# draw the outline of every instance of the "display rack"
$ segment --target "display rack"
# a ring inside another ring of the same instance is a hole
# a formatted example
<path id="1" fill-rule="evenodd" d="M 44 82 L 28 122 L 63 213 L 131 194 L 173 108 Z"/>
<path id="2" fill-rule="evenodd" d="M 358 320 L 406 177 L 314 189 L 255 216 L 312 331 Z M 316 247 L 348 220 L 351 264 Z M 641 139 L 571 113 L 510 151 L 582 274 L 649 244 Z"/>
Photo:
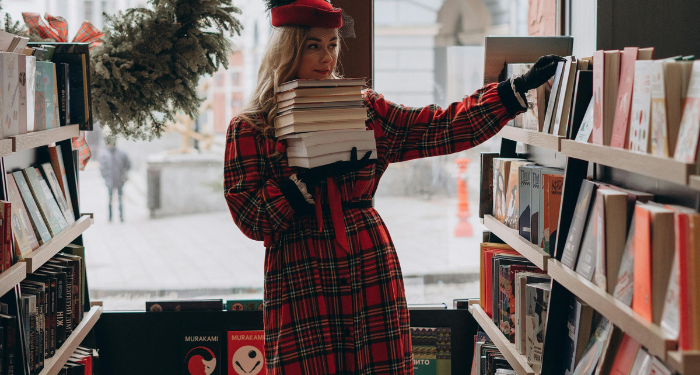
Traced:
<path id="1" fill-rule="evenodd" d="M 536 245 L 532 243 L 520 236 L 517 230 L 508 227 L 490 215 L 484 215 L 484 224 L 491 232 L 497 236 L 539 268 L 543 270 L 547 270 L 548 262 L 550 256 Z"/>
<path id="2" fill-rule="evenodd" d="M 26 278 L 26 266 L 22 263 L 18 263 L 13 265 L 10 269 L 0 273 L 0 295 L 4 295 L 15 287 L 19 283 Z"/>
<path id="3" fill-rule="evenodd" d="M 79 136 L 79 125 L 68 125 L 52 129 L 40 131 L 9 137 L 12 142 L 12 151 L 14 152 L 31 149 Z"/>
<path id="4" fill-rule="evenodd" d="M 561 151 L 561 143 L 564 137 L 536 131 L 519 128 L 511 126 L 505 126 L 497 135 L 497 136 L 519 142 L 555 151 Z"/>
<path id="5" fill-rule="evenodd" d="M 469 310 L 484 331 L 493 342 L 516 372 L 519 375 L 535 375 L 535 373 L 528 364 L 527 359 L 516 350 L 515 345 L 510 342 L 496 326 L 480 305 L 474 303 L 469 305 Z"/>
<path id="6" fill-rule="evenodd" d="M 57 350 L 53 357 L 46 359 L 44 363 L 44 368 L 38 375 L 54 375 L 58 374 L 64 365 L 90 331 L 95 325 L 103 311 L 103 307 L 98 305 L 93 305 L 85 315 L 80 324 L 74 329 L 72 334 L 68 337 L 61 347 Z"/>
<path id="7" fill-rule="evenodd" d="M 88 215 L 84 215 L 76 221 L 54 237 L 25 257 L 24 261 L 26 264 L 26 273 L 32 273 L 39 269 L 41 266 L 83 233 L 93 222 L 92 218 Z"/>
<path id="8" fill-rule="evenodd" d="M 700 351 L 689 351 L 685 352 L 679 351 L 672 351 L 667 354 L 667 363 L 671 365 L 674 369 L 676 371 L 684 375 L 700 375 Z"/>

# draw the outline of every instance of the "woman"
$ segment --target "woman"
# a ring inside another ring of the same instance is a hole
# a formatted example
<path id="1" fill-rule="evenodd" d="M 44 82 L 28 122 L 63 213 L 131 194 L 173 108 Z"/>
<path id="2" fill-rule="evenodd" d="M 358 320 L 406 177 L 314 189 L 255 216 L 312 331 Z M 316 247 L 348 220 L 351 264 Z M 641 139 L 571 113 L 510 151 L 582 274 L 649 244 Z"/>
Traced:
<path id="1" fill-rule="evenodd" d="M 367 127 L 375 131 L 378 159 L 369 163 L 367 155 L 359 161 L 355 151 L 351 161 L 307 170 L 288 167 L 282 140 L 273 138 L 272 125 L 275 114 L 274 91 L 279 84 L 294 79 L 336 79 L 341 11 L 322 0 L 297 0 L 271 9 L 274 31 L 260 68 L 257 87 L 246 109 L 230 123 L 227 136 L 225 171 L 225 195 L 235 223 L 250 238 L 263 241 L 266 248 L 265 267 L 265 354 L 270 374 L 413 374 L 408 313 L 398 258 L 386 227 L 371 203 L 379 180 L 390 163 L 458 152 L 475 146 L 491 138 L 513 117 L 524 110 L 523 93 L 542 84 L 554 74 L 558 56 L 542 57 L 531 71 L 515 80 L 489 85 L 443 110 L 435 106 L 408 108 L 387 101 L 379 94 L 369 90 L 363 97 L 368 113 Z"/>

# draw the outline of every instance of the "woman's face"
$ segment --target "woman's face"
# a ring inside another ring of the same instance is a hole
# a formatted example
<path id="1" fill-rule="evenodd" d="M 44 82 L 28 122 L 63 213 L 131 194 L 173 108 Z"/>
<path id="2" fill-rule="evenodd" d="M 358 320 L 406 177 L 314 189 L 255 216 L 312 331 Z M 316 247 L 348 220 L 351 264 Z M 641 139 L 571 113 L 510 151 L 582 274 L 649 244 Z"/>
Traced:
<path id="1" fill-rule="evenodd" d="M 338 58 L 338 38 L 337 29 L 316 28 L 312 28 L 302 48 L 302 61 L 297 73 L 297 79 L 311 79 L 320 80 L 329 79 L 335 69 Z"/>

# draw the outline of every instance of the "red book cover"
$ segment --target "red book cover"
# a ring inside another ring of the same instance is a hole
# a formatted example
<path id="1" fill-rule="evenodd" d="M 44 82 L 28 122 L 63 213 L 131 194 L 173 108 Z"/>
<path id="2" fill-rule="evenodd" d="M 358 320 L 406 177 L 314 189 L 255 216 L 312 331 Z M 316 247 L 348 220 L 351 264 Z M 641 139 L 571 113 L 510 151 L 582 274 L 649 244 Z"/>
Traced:
<path id="1" fill-rule="evenodd" d="M 635 208 L 634 258 L 634 272 L 632 309 L 648 321 L 652 322 L 652 297 L 651 293 L 652 289 L 651 280 L 652 282 L 651 261 L 652 257 L 651 250 L 651 213 L 644 208 L 638 204 Z"/>
<path id="2" fill-rule="evenodd" d="M 625 334 L 617 351 L 615 359 L 610 372 L 610 375 L 626 375 L 630 374 L 631 369 L 641 345 L 628 335 Z"/>
<path id="3" fill-rule="evenodd" d="M 12 228 L 11 224 L 12 216 L 12 208 L 10 202 L 3 202 L 4 209 L 3 222 L 3 242 L 2 240 L 3 248 L 3 271 L 8 270 L 12 265 L 13 256 L 12 255 Z"/>
<path id="4" fill-rule="evenodd" d="M 493 291 L 492 278 L 493 278 L 492 261 L 494 255 L 499 254 L 520 255 L 515 250 L 495 249 L 485 249 L 483 253 L 484 255 L 483 261 L 481 265 L 482 270 L 481 274 L 485 276 L 484 281 L 481 286 L 482 287 L 483 303 L 482 307 L 489 317 L 493 318 L 492 303 L 492 295 Z"/>
<path id="5" fill-rule="evenodd" d="M 236 374 L 261 375 L 267 374 L 267 370 L 264 357 L 264 331 L 227 331 L 228 355 L 228 374 L 232 375 Z"/>
<path id="6" fill-rule="evenodd" d="M 613 131 L 611 141 L 611 146 L 619 148 L 627 148 L 627 143 L 629 131 L 629 123 L 633 84 L 634 80 L 635 62 L 637 59 L 639 47 L 626 47 L 622 56 L 621 69 L 616 110 L 614 120 Z"/>

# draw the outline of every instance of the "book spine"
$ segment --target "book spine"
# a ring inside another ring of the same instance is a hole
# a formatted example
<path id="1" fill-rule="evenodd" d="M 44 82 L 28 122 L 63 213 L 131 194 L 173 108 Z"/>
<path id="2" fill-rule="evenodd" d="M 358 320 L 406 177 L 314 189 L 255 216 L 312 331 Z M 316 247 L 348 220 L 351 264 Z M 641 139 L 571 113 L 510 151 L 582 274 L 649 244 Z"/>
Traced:
<path id="1" fill-rule="evenodd" d="M 533 168 L 531 176 L 531 243 L 538 244 L 541 238 L 541 234 L 542 230 L 539 225 L 541 212 L 540 211 L 540 200 L 541 180 L 541 168 Z"/>
<path id="2" fill-rule="evenodd" d="M 4 209 L 3 226 L 4 235 L 3 242 L 3 257 L 4 262 L 3 271 L 8 270 L 12 267 L 13 260 L 12 251 L 12 228 L 11 224 L 12 216 L 12 210 L 10 202 L 3 202 Z"/>
<path id="3" fill-rule="evenodd" d="M 4 371 L 7 375 L 15 375 L 17 342 L 18 338 L 17 333 L 17 317 L 12 317 L 5 320 L 5 325 L 2 327 L 6 330 L 5 335 L 5 342 L 6 344 L 4 356 L 4 361 L 3 365 Z"/>
<path id="4" fill-rule="evenodd" d="M 530 224 L 531 216 L 530 212 L 531 198 L 531 181 L 532 167 L 528 166 L 521 166 L 519 172 L 519 181 L 520 185 L 519 194 L 519 211 L 520 209 L 518 224 L 520 236 L 528 240 L 531 240 L 531 222 Z"/>
<path id="5" fill-rule="evenodd" d="M 73 310 L 73 276 L 72 272 L 66 272 L 65 297 L 65 321 L 66 339 L 72 334 L 74 325 L 73 324 L 74 313 Z"/>
<path id="6" fill-rule="evenodd" d="M 57 297 L 56 325 L 56 349 L 60 348 L 66 339 L 66 316 L 65 289 L 66 291 L 65 282 L 65 276 L 61 277 L 60 274 L 57 278 L 57 285 L 56 289 Z"/>

